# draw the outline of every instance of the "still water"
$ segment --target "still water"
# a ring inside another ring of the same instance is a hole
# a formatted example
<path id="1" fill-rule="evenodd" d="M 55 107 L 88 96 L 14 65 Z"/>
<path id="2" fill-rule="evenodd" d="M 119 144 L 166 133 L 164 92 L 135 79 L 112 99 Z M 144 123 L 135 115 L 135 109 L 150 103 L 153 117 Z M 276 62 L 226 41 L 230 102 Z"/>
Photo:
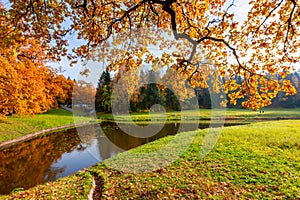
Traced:
<path id="1" fill-rule="evenodd" d="M 88 167 L 113 156 L 120 152 L 122 152 L 171 134 L 176 134 L 180 125 L 179 123 L 166 123 L 158 133 L 151 137 L 145 138 L 134 137 L 124 132 L 113 122 L 106 122 L 101 124 L 84 126 L 76 129 L 75 128 L 54 133 L 17 144 L 8 148 L 0 150 L 0 194 L 7 194 L 16 188 L 22 188 L 27 189 L 36 185 L 57 179 L 74 173 L 81 169 Z M 209 124 L 204 124 L 199 128 L 206 128 Z M 126 124 L 129 131 L 131 124 Z M 85 135 L 77 134 L 84 131 Z M 183 131 L 188 131 L 188 127 L 187 129 Z"/>

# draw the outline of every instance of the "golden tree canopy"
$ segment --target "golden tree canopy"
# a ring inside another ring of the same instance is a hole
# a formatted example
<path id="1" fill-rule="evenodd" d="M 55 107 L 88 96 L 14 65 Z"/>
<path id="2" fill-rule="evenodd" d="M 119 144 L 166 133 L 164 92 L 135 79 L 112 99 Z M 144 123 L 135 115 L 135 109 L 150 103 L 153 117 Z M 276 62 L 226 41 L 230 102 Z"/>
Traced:
<path id="1" fill-rule="evenodd" d="M 46 66 L 46 61 L 50 60 L 47 54 L 44 50 L 45 47 L 37 37 L 32 37 L 11 23 L 13 20 L 4 7 L 0 5 L 0 36 L 1 40 L 0 45 L 0 61 L 1 65 L 0 70 L 0 119 L 4 118 L 8 115 L 15 114 L 32 114 L 45 112 L 58 103 L 58 96 L 62 98 L 66 98 L 67 89 L 65 89 L 67 85 L 71 87 L 74 85 L 73 81 L 69 81 L 56 74 L 51 68 Z"/>
<path id="2" fill-rule="evenodd" d="M 251 8 L 243 21 L 235 16 L 234 9 L 236 2 L 223 0 L 113 0 L 67 0 L 63 1 L 57 0 L 11 0 L 11 8 L 6 14 L 10 16 L 12 26 L 7 28 L 7 32 L 19 30 L 23 37 L 33 37 L 41 42 L 41 46 L 46 49 L 47 58 L 59 61 L 62 56 L 68 56 L 73 64 L 79 59 L 84 60 L 93 59 L 100 61 L 105 59 L 110 61 L 109 70 L 129 70 L 141 67 L 144 62 L 160 67 L 168 66 L 175 69 L 187 78 L 192 86 L 208 87 L 207 81 L 210 77 L 214 77 L 214 90 L 229 93 L 230 102 L 234 104 L 239 97 L 245 99 L 242 106 L 257 109 L 269 105 L 280 90 L 288 95 L 295 94 L 296 90 L 284 76 L 296 66 L 300 56 L 299 50 L 300 42 L 299 34 L 300 28 L 300 9 L 299 0 L 269 0 L 249 1 Z M 85 43 L 79 47 L 74 48 L 72 54 L 68 53 L 69 44 L 67 38 L 69 34 L 76 35 L 78 39 L 82 39 Z M 168 52 L 163 53 L 159 58 L 148 49 L 152 44 L 164 49 L 180 49 L 180 51 Z M 181 42 L 168 41 L 159 35 L 160 30 L 171 33 L 175 39 Z M 103 48 L 104 44 L 109 41 L 113 44 L 114 48 Z M 124 43 L 124 38 L 131 38 L 133 32 L 136 38 Z M 235 81 L 237 76 L 241 77 L 242 82 Z M 147 40 L 141 40 L 137 38 L 147 38 Z M 280 79 L 274 75 L 280 75 Z"/>

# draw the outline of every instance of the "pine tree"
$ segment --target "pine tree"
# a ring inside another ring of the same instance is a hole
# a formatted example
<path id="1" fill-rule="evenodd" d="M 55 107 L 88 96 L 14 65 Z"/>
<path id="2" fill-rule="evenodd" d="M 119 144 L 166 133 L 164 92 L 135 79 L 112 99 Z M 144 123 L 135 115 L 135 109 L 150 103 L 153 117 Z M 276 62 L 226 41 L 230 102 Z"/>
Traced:
<path id="1" fill-rule="evenodd" d="M 112 87 L 112 83 L 110 75 L 108 71 L 106 71 L 108 70 L 104 71 L 100 77 L 97 87 L 96 91 L 95 100 L 95 107 L 96 111 L 107 112 L 111 112 L 111 101 Z"/>
<path id="2" fill-rule="evenodd" d="M 155 72 L 152 70 L 150 70 L 148 79 L 150 84 L 147 85 L 146 94 L 145 98 L 146 100 L 147 109 L 150 109 L 151 106 L 155 104 L 160 104 L 160 93 L 156 83 L 156 79 Z"/>

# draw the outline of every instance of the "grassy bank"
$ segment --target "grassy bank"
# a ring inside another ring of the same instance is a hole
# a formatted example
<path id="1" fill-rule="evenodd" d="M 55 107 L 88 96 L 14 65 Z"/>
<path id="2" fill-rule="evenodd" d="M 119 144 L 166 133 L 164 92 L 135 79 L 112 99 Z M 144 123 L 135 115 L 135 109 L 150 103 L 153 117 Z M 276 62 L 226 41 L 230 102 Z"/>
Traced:
<path id="1" fill-rule="evenodd" d="M 127 198 L 137 199 L 177 198 L 188 199 L 235 199 L 239 198 L 246 199 L 295 199 L 300 198 L 300 126 L 300 120 L 286 120 L 280 121 L 259 122 L 247 125 L 222 128 L 222 132 L 216 145 L 210 153 L 203 158 L 198 157 L 202 142 L 207 130 L 201 130 L 194 132 L 179 133 L 180 139 L 169 147 L 175 151 L 191 137 L 195 136 L 193 142 L 180 158 L 168 166 L 152 172 L 135 174 L 126 172 L 129 168 L 142 163 L 137 158 L 140 153 L 154 152 L 174 140 L 174 136 L 169 136 L 121 154 L 104 162 L 109 165 L 121 163 L 124 170 L 120 171 L 108 168 L 104 164 L 100 164 L 90 169 L 84 174 L 80 173 L 74 177 L 79 177 L 74 185 L 65 183 L 73 180 L 74 176 L 68 177 L 47 185 L 38 186 L 28 190 L 3 197 L 4 199 L 23 198 L 43 198 L 48 194 L 59 199 L 64 197 L 78 199 L 85 199 L 87 194 L 75 192 L 73 187 L 77 187 L 82 191 L 87 191 L 91 186 L 91 174 L 100 174 L 104 183 L 102 198 L 129 199 Z M 155 156 L 149 160 L 156 160 Z M 125 161 L 130 159 L 130 163 Z"/>
<path id="2" fill-rule="evenodd" d="M 158 113 L 153 113 L 151 117 L 150 116 L 148 113 L 133 113 L 129 115 L 120 115 L 114 116 L 111 114 L 103 114 L 98 113 L 98 118 L 101 120 L 112 120 L 114 118 L 123 122 L 131 122 L 131 120 L 141 123 L 147 122 L 152 117 L 156 122 L 162 122 L 166 119 L 168 122 L 184 120 L 186 122 L 194 122 L 198 119 L 202 123 L 211 123 L 208 121 L 201 121 L 204 119 L 208 120 L 212 117 L 223 117 L 225 116 L 231 120 L 240 121 L 253 121 L 261 119 L 268 119 L 272 118 L 277 119 L 278 117 L 285 118 L 300 118 L 300 109 L 265 109 L 265 112 L 262 114 L 256 111 L 241 109 L 214 110 L 213 115 L 211 109 L 201 109 L 200 111 L 195 110 L 179 112 L 167 112 L 166 114 Z M 62 109 L 54 109 L 42 114 L 38 114 L 33 117 L 29 116 L 25 116 L 21 117 L 16 115 L 10 116 L 4 121 L 0 121 L 0 142 L 13 139 L 27 134 L 53 127 L 74 123 L 72 112 L 71 113 Z M 76 119 L 80 121 L 80 118 Z"/>
<path id="3" fill-rule="evenodd" d="M 165 119 L 169 121 L 177 121 L 183 119 L 186 121 L 191 121 L 205 119 L 209 119 L 213 117 L 225 117 L 229 119 L 242 120 L 249 120 L 251 121 L 259 119 L 264 119 L 275 118 L 273 119 L 282 118 L 300 118 L 300 108 L 292 109 L 278 109 L 266 108 L 263 113 L 258 112 L 260 111 L 255 111 L 247 109 L 218 109 L 210 110 L 212 109 L 189 110 L 181 112 L 177 111 L 164 113 L 151 113 L 151 115 L 148 113 L 133 113 L 129 115 L 113 115 L 109 113 L 107 114 L 102 113 L 98 113 L 98 118 L 106 120 L 110 119 L 114 119 L 122 121 L 130 121 L 132 120 L 137 122 L 140 121 L 148 121 L 152 118 L 157 121 L 161 121 Z"/>
<path id="4" fill-rule="evenodd" d="M 182 157 L 171 165 L 155 172 L 136 175 L 128 173 L 120 173 L 116 171 L 108 170 L 104 170 L 105 180 L 104 197 L 129 198 L 160 198 L 164 197 L 171 198 L 210 198 L 221 199 L 248 198 L 252 199 L 273 198 L 289 198 L 294 199 L 300 197 L 300 160 L 299 156 L 300 150 L 300 121 L 278 121 L 274 122 L 268 122 L 256 123 L 244 126 L 228 127 L 224 128 L 216 146 L 209 154 L 202 159 L 199 156 L 200 145 L 207 130 L 198 131 L 196 138 L 188 151 L 184 153 Z M 156 150 L 175 137 L 172 136 L 134 150 L 131 152 L 147 152 Z M 110 159 L 113 163 L 124 162 L 121 164 L 127 166 L 124 158 L 136 156 L 129 151 L 126 156 L 120 154 L 118 157 Z M 182 145 L 186 138 L 190 137 L 193 133 L 182 133 L 182 138 L 177 145 Z M 175 144 L 174 151 L 178 149 Z M 139 165 L 139 160 L 135 163 Z M 99 171 L 103 170 L 99 166 Z M 133 167 L 132 163 L 128 166 Z"/>
<path id="5" fill-rule="evenodd" d="M 62 109 L 54 109 L 42 114 L 38 114 L 33 117 L 29 116 L 25 116 L 21 117 L 16 115 L 12 116 L 8 116 L 7 120 L 1 121 L 0 119 L 0 142 L 7 140 L 13 139 L 21 136 L 41 130 L 58 126 L 75 123 L 74 122 L 72 113 L 69 112 Z"/>

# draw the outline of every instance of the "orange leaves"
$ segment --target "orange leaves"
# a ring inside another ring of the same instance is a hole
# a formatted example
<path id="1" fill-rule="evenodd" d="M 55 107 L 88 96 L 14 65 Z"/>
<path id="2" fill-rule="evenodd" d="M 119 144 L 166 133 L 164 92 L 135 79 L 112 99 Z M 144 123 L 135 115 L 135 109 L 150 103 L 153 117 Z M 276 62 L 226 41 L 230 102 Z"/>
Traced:
<path id="1" fill-rule="evenodd" d="M 61 86 L 56 84 L 56 80 L 55 73 L 50 68 L 45 66 L 47 55 L 42 42 L 31 37 L 26 37 L 18 29 L 10 32 L 3 26 L 4 22 L 0 20 L 0 35 L 4 41 L 0 43 L 0 61 L 1 65 L 0 72 L 0 118 L 5 118 L 5 116 L 12 114 L 32 114 L 44 112 L 48 110 L 55 105 L 57 96 L 64 93 Z M 6 20 L 5 22 L 9 25 L 10 21 L 8 15 L 4 15 Z"/>
<path id="2" fill-rule="evenodd" d="M 228 94 L 229 102 L 234 105 L 236 105 L 238 99 L 242 99 L 242 106 L 246 108 L 250 108 L 254 110 L 267 106 L 271 104 L 273 99 L 277 96 L 279 92 L 283 92 L 287 95 L 291 95 L 296 94 L 296 90 L 292 84 L 290 80 L 283 80 L 278 76 L 279 80 L 274 80 L 276 79 L 266 76 L 250 76 L 249 79 L 238 78 L 236 79 L 226 81 L 223 87 L 223 91 Z M 224 105 L 227 102 L 223 102 Z"/>
<path id="3" fill-rule="evenodd" d="M 74 30 L 78 39 L 83 39 L 84 45 L 73 49 L 74 54 L 84 60 L 92 58 L 99 61 L 108 60 L 108 69 L 116 71 L 127 71 L 140 68 L 145 63 L 152 65 L 153 69 L 157 70 L 163 67 L 175 67 L 181 76 L 187 78 L 194 87 L 208 87 L 207 81 L 210 74 L 216 81 L 221 78 L 229 80 L 236 75 L 241 75 L 242 82 L 228 82 L 224 87 L 217 81 L 212 86 L 215 92 L 222 89 L 231 93 L 231 103 L 236 104 L 235 99 L 243 98 L 245 101 L 244 105 L 255 109 L 260 106 L 269 105 L 271 99 L 275 97 L 280 90 L 290 95 L 296 93 L 291 83 L 284 81 L 278 82 L 275 77 L 264 77 L 268 75 L 278 75 L 285 80 L 288 72 L 294 68 L 299 59 L 300 37 L 299 28 L 299 1 L 272 1 L 262 0 L 249 2 L 251 7 L 244 21 L 235 16 L 237 9 L 244 9 L 234 4 L 230 8 L 231 2 L 223 0 L 194 0 L 156 1 L 147 0 L 121 1 L 117 0 L 105 1 L 52 1 L 45 4 L 41 1 L 31 1 L 26 4 L 22 1 L 13 1 L 11 11 L 7 13 L 2 9 L 0 17 L 0 37 L 6 35 L 1 32 L 2 28 L 8 32 L 13 31 L 1 46 L 1 51 L 5 53 L 8 62 L 15 59 L 27 62 L 32 59 L 36 65 L 43 65 L 46 59 L 59 60 L 61 56 L 65 55 L 67 45 L 66 36 Z M 206 57 L 217 72 L 205 72 L 204 65 L 196 69 L 191 66 L 183 67 L 181 62 L 185 59 L 190 59 L 190 63 L 201 63 Z M 170 41 L 159 34 L 160 30 L 174 32 L 173 36 L 184 38 L 181 47 L 177 45 L 178 39 Z M 96 56 L 96 48 L 109 41 L 113 41 L 111 51 L 104 50 Z M 199 59 L 196 54 L 192 55 L 193 47 L 196 43 L 202 52 Z M 159 47 L 162 54 L 161 58 L 148 50 L 154 47 Z M 21 56 L 19 48 L 29 47 Z M 63 23 L 66 18 L 69 23 Z M 15 19 L 20 19 L 17 24 Z M 72 65 L 76 61 L 70 61 Z M 33 9 L 28 9 L 28 5 Z M 24 12 L 24 16 L 19 15 Z M 35 44 L 36 40 L 40 44 Z M 74 60 L 74 56 L 69 58 Z M 137 33 L 133 33 L 137 29 Z"/>
<path id="4" fill-rule="evenodd" d="M 291 83 L 290 80 L 283 80 L 282 87 L 281 85 L 280 91 L 284 92 L 288 95 L 293 95 L 297 93 L 296 89 L 295 88 Z"/>
<path id="5" fill-rule="evenodd" d="M 211 3 L 207 0 L 201 1 L 197 0 L 192 3 L 194 7 L 194 8 L 189 11 L 189 14 L 192 16 L 204 16 L 205 12 L 209 9 L 209 4 Z"/>
<path id="6" fill-rule="evenodd" d="M 35 65 L 29 61 L 25 63 L 21 62 L 13 62 L 13 64 L 11 59 L 11 64 L 2 66 L 0 72 L 1 75 L 0 80 L 1 84 L 0 85 L 1 90 L 0 101 L 1 102 L 0 115 L 4 116 L 15 113 L 18 114 L 31 114 L 44 112 L 51 108 L 52 104 L 54 103 L 54 99 L 51 93 L 54 93 L 55 87 L 50 85 L 53 84 L 48 82 L 52 75 L 46 67 L 40 67 Z"/>
<path id="7" fill-rule="evenodd" d="M 280 73 L 279 71 L 279 75 L 281 78 L 285 78 L 286 77 L 286 73 L 281 71 Z"/>

